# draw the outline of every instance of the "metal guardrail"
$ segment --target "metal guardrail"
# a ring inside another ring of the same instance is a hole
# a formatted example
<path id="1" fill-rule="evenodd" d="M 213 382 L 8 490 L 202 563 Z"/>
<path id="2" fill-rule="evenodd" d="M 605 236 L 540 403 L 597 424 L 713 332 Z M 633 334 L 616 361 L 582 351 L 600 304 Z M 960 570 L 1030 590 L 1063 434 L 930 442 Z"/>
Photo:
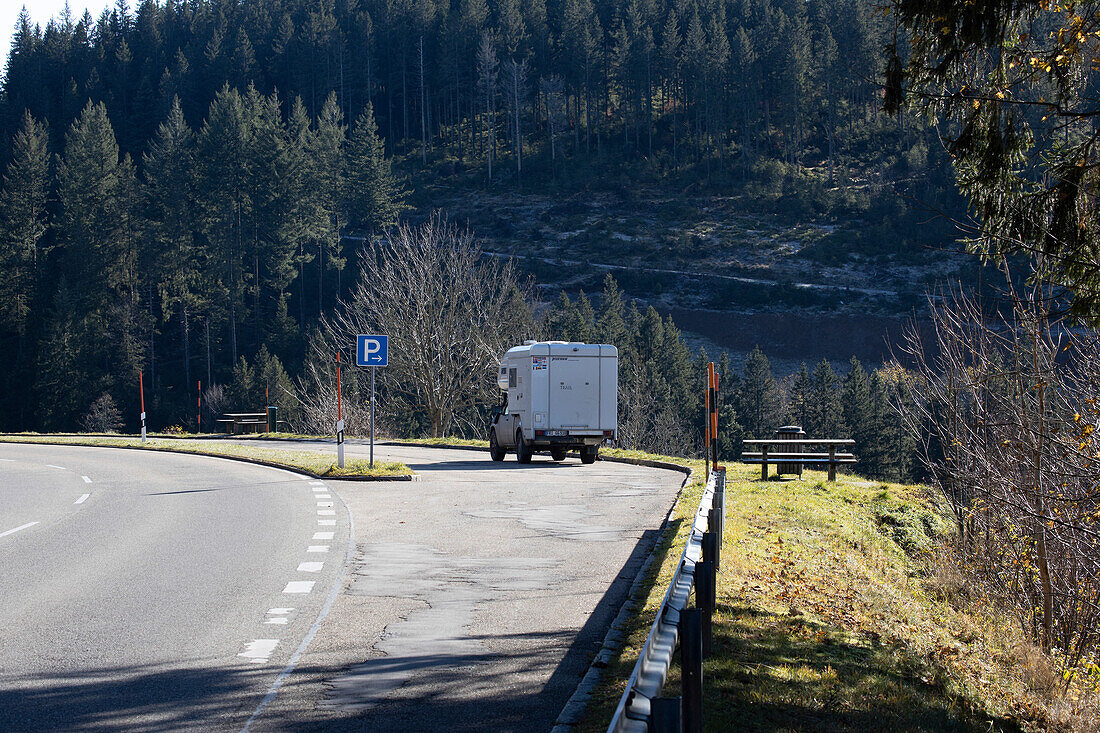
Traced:
<path id="1" fill-rule="evenodd" d="M 703 561 L 704 533 L 716 529 L 719 546 L 724 519 L 725 470 L 710 471 L 690 535 L 681 556 L 680 562 L 662 602 L 645 644 L 609 725 L 607 733 L 645 733 L 650 727 L 651 701 L 659 696 L 667 677 L 680 633 L 680 621 L 686 610 L 693 586 L 696 582 L 696 566 Z M 689 692 L 685 688 L 685 708 Z M 709 613 L 706 621 L 709 630 Z"/>

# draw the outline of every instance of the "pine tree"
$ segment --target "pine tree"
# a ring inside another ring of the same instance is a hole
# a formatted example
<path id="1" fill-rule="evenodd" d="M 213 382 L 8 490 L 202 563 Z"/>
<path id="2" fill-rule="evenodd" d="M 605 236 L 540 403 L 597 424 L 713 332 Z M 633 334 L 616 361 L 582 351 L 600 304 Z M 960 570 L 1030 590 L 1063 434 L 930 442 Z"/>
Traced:
<path id="1" fill-rule="evenodd" d="M 495 133 L 496 123 L 495 118 L 499 65 L 492 34 L 487 31 L 483 33 L 476 57 L 478 81 L 478 87 L 480 91 L 481 107 L 485 114 L 486 142 L 486 154 L 488 166 L 488 180 L 492 181 L 492 169 L 495 152 Z"/>
<path id="2" fill-rule="evenodd" d="M 735 405 L 736 412 L 747 437 L 753 439 L 771 438 L 784 416 L 784 402 L 782 392 L 771 371 L 769 361 L 757 345 L 748 355 L 739 387 L 737 401 Z"/>
<path id="3" fill-rule="evenodd" d="M 133 252 L 128 250 L 129 237 L 125 229 L 129 217 L 126 211 L 128 172 L 119 157 L 119 149 L 104 105 L 89 102 L 67 133 L 65 151 L 58 169 L 58 188 L 59 212 L 57 226 L 66 268 L 81 313 L 102 313 L 126 291 L 133 268 Z"/>
<path id="4" fill-rule="evenodd" d="M 378 136 L 372 106 L 368 103 L 358 119 L 349 139 L 347 154 L 347 193 L 349 219 L 352 226 L 371 233 L 378 232 L 396 223 L 401 211 L 405 209 L 406 190 L 392 171 L 390 162 L 384 155 L 384 144 Z"/>
<path id="5" fill-rule="evenodd" d="M 204 302 L 204 291 L 208 293 L 212 289 L 204 283 L 209 275 L 203 271 L 205 257 L 194 236 L 197 228 L 193 170 L 194 135 L 184 119 L 178 98 L 174 98 L 168 117 L 159 127 L 143 158 L 146 236 L 153 253 L 153 267 L 165 320 L 178 315 L 186 390 L 191 386 L 190 317 Z"/>
<path id="6" fill-rule="evenodd" d="M 597 16 L 590 0 L 565 0 L 563 10 L 562 30 L 559 38 L 560 57 L 565 69 L 564 78 L 574 92 L 575 108 L 579 105 L 579 99 L 583 94 L 585 111 L 585 128 L 586 152 L 590 152 L 590 141 L 592 106 L 591 98 L 593 67 L 598 48 L 597 43 L 602 34 Z"/>
<path id="7" fill-rule="evenodd" d="M 730 361 L 728 353 L 724 350 L 716 367 L 718 374 L 718 443 L 719 461 L 739 458 L 743 449 L 744 430 L 740 423 L 736 408 L 740 386 L 740 380 Z"/>
<path id="8" fill-rule="evenodd" d="M 623 312 L 623 302 L 622 293 L 612 275 L 608 273 L 604 280 L 604 286 L 596 319 L 596 336 L 601 342 L 616 346 L 620 351 L 628 347 L 628 337 Z"/>
<path id="9" fill-rule="evenodd" d="M 808 417 L 811 411 L 812 389 L 812 381 L 805 362 L 802 362 L 799 372 L 792 378 L 788 393 L 789 397 L 788 404 L 788 422 L 805 428 L 808 422 Z"/>
<path id="10" fill-rule="evenodd" d="M 682 41 L 679 22 L 674 8 L 670 8 L 661 34 L 659 60 L 663 85 L 662 104 L 671 109 L 671 127 L 673 142 L 673 165 L 678 165 L 678 104 L 680 96 L 680 56 Z"/>
<path id="11" fill-rule="evenodd" d="M 869 458 L 872 466 L 877 459 L 875 454 L 876 428 L 870 385 L 867 374 L 859 360 L 854 355 L 850 361 L 850 368 L 843 381 L 843 391 L 844 419 L 851 432 L 851 438 L 855 440 L 855 453 L 862 463 L 865 456 Z M 862 465 L 859 470 L 864 471 Z"/>
<path id="12" fill-rule="evenodd" d="M 211 242 L 214 271 L 223 284 L 224 311 L 228 316 L 231 359 L 236 364 L 238 356 L 238 323 L 246 313 L 243 295 L 246 291 L 244 264 L 245 233 L 242 226 L 252 214 L 252 202 L 249 196 L 248 154 L 251 143 L 251 130 L 240 94 L 226 85 L 214 98 L 205 122 L 198 136 L 196 156 L 200 175 L 200 215 L 202 230 Z"/>
<path id="13" fill-rule="evenodd" d="M 281 105 L 277 95 L 264 96 L 250 86 L 244 100 L 244 109 L 250 130 L 249 144 L 246 150 L 246 194 L 251 203 L 250 216 L 246 218 L 245 261 L 251 271 L 247 276 L 253 300 L 251 316 L 255 349 L 279 331 L 278 304 L 296 274 L 298 242 L 292 238 L 298 234 L 297 219 L 293 214 L 302 169 L 281 116 Z"/>
<path id="14" fill-rule="evenodd" d="M 310 144 L 306 149 L 314 175 L 306 186 L 315 189 L 318 198 L 321 229 L 317 233 L 318 279 L 318 316 L 323 313 L 324 276 L 325 270 L 335 270 L 339 276 L 346 263 L 341 244 L 342 232 L 347 223 L 348 208 L 347 181 L 347 165 L 345 148 L 346 130 L 335 93 L 330 93 L 318 117 L 316 133 L 310 137 Z M 339 295 L 340 288 L 338 284 L 335 292 Z"/>
<path id="15" fill-rule="evenodd" d="M 12 157 L 5 174 L 3 191 L 0 195 L 0 288 L 5 295 L 0 300 L 0 329 L 21 334 L 25 332 L 28 312 L 34 297 L 41 262 L 49 251 L 43 246 L 47 228 L 47 200 L 49 181 L 49 165 L 48 140 L 45 128 L 26 112 L 21 127 L 13 141 Z"/>
<path id="16" fill-rule="evenodd" d="M 897 461 L 892 453 L 891 438 L 891 420 L 893 413 L 885 383 L 877 369 L 871 375 L 868 384 L 868 393 L 870 413 L 869 429 L 863 432 L 859 468 L 860 472 L 865 475 L 877 478 L 898 478 Z"/>
<path id="17" fill-rule="evenodd" d="M 848 430 L 844 420 L 844 404 L 840 381 L 827 359 L 823 359 L 815 368 L 811 380 L 810 398 L 808 402 L 807 417 L 804 427 L 809 438 L 830 439 L 840 439 L 849 437 Z"/>

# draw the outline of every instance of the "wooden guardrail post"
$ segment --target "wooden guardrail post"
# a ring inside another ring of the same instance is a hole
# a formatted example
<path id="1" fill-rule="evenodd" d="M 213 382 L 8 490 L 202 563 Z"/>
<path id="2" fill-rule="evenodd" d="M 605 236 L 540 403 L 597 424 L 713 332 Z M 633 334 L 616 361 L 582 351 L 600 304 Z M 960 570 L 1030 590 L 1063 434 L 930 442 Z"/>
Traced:
<path id="1" fill-rule="evenodd" d="M 836 456 L 836 449 L 835 445 L 829 445 L 828 479 L 829 482 L 836 482 L 836 464 L 835 460 Z"/>
<path id="2" fill-rule="evenodd" d="M 764 481 L 768 479 L 768 445 L 764 444 L 761 448 L 761 480 Z"/>

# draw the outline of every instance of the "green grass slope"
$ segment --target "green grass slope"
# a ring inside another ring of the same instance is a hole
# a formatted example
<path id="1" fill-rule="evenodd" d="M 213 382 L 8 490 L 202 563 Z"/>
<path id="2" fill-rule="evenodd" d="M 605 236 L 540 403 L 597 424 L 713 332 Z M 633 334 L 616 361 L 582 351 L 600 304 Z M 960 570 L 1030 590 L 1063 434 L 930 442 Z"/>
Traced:
<path id="1" fill-rule="evenodd" d="M 728 469 L 727 512 L 712 655 L 704 661 L 704 730 L 761 731 L 947 731 L 1094 730 L 1094 719 L 1066 704 L 1048 662 L 1024 641 L 1015 622 L 968 596 L 939 549 L 950 527 L 924 487 L 874 483 L 847 476 L 830 485 L 822 473 L 809 471 L 799 480 L 758 481 L 759 468 L 736 464 Z M 624 651 L 610 664 L 581 730 L 604 730 L 625 685 L 682 550 L 702 488 L 698 482 L 686 488 L 676 509 L 661 563 Z M 664 694 L 679 695 L 679 670 L 674 665 Z"/>

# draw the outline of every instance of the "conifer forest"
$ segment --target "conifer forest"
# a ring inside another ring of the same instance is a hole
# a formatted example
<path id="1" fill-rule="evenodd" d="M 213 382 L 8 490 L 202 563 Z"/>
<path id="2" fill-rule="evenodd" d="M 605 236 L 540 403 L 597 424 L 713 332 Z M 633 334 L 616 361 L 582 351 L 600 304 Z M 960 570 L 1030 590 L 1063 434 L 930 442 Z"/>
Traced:
<path id="1" fill-rule="evenodd" d="M 40 25 L 23 13 L 15 30 L 0 101 L 3 183 L 0 199 L 0 343 L 7 355 L 0 396 L 0 426 L 8 430 L 76 430 L 95 424 L 93 403 L 115 402 L 127 430 L 136 426 L 138 371 L 143 372 L 152 428 L 196 428 L 198 384 L 201 380 L 207 420 L 218 411 L 278 404 L 293 426 L 320 428 L 326 419 L 311 408 L 340 343 L 334 324 L 361 290 L 362 257 L 373 257 L 395 224 L 424 222 L 441 207 L 431 194 L 440 180 L 477 192 L 555 193 L 596 190 L 634 180 L 651 187 L 756 194 L 793 217 L 817 213 L 865 218 L 871 249 L 903 247 L 895 233 L 929 217 L 899 203 L 907 197 L 946 209 L 959 206 L 949 165 L 925 122 L 882 114 L 881 50 L 897 30 L 870 0 L 259 0 L 144 0 L 135 7 L 123 0 L 97 17 L 69 12 Z M 509 341 L 540 337 L 613 341 L 621 346 L 624 441 L 655 450 L 696 452 L 703 354 L 686 346 L 674 322 L 602 273 L 589 294 L 508 270 L 501 286 L 515 290 Z M 903 398 L 903 381 L 888 369 L 811 361 L 797 374 L 777 380 L 763 351 L 755 350 L 739 372 L 723 360 L 724 449 L 736 453 L 742 437 L 763 436 L 790 420 L 831 435 L 857 431 L 867 456 L 861 469 L 881 476 L 910 476 L 913 450 L 890 403 Z M 392 371 L 383 380 L 379 405 L 389 432 L 415 435 L 437 428 L 424 412 L 421 392 Z M 457 434 L 479 435 L 494 395 L 479 394 L 446 423 Z M 929 240 L 952 241 L 951 227 L 931 223 Z M 656 362 L 649 356 L 662 347 L 671 357 Z"/>

